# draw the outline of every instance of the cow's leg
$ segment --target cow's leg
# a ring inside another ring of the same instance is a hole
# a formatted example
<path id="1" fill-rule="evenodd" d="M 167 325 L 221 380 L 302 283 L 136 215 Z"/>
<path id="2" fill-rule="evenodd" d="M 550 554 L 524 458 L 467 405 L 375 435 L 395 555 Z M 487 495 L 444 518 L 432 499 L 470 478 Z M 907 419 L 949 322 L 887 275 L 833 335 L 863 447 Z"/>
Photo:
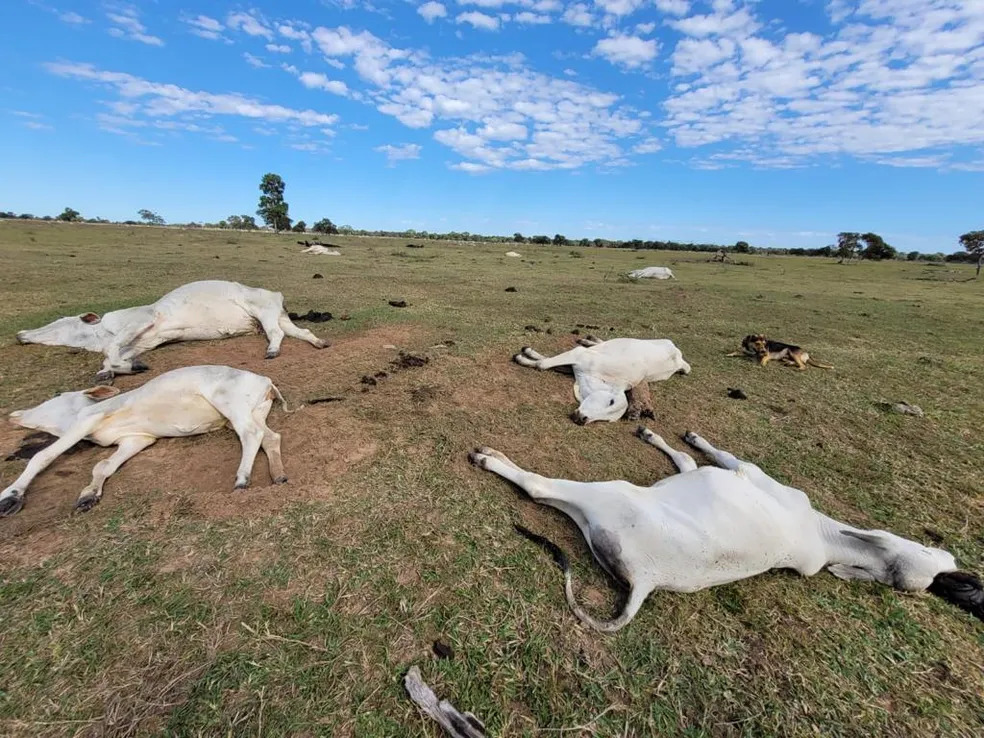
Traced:
<path id="1" fill-rule="evenodd" d="M 697 464 L 693 457 L 685 452 L 676 450 L 669 446 L 662 437 L 641 425 L 637 430 L 637 434 L 640 439 L 664 452 L 673 462 L 681 473 L 691 471 L 697 469 Z"/>
<path id="2" fill-rule="evenodd" d="M 469 454 L 469 459 L 477 466 L 500 476 L 521 488 L 534 500 L 556 507 L 566 513 L 585 531 L 587 516 L 586 511 L 605 503 L 599 499 L 599 488 L 605 483 L 578 482 L 574 481 L 548 478 L 522 469 L 502 453 L 488 447 L 478 447 Z"/>
<path id="3" fill-rule="evenodd" d="M 108 380 L 117 374 L 130 374 L 142 372 L 148 369 L 147 365 L 140 361 L 135 357 L 161 344 L 159 331 L 154 330 L 157 325 L 157 318 L 145 323 L 138 322 L 116 334 L 112 342 L 106 349 L 106 357 L 102 369 L 97 375 L 97 379 Z"/>
<path id="4" fill-rule="evenodd" d="M 751 466 L 755 465 L 742 461 L 732 454 L 728 452 L 720 450 L 714 447 L 706 440 L 694 432 L 688 431 L 684 436 L 684 440 L 690 445 L 709 456 L 717 465 L 729 470 L 737 470 L 741 465 Z"/>
<path id="5" fill-rule="evenodd" d="M 101 500 L 104 483 L 111 476 L 128 460 L 157 441 L 156 437 L 139 435 L 123 437 L 117 444 L 118 448 L 110 457 L 101 461 L 95 465 L 91 482 L 81 493 L 75 504 L 75 509 L 83 512 L 89 510 Z"/>
<path id="6" fill-rule="evenodd" d="M 514 360 L 522 365 L 542 370 L 546 370 L 574 364 L 580 359 L 585 349 L 582 347 L 577 347 L 569 351 L 564 352 L 553 357 L 542 357 L 538 359 L 531 359 L 525 349 L 522 353 L 515 355 Z"/>
<path id="7" fill-rule="evenodd" d="M 278 320 L 279 325 L 281 329 L 286 336 L 296 338 L 307 342 L 316 348 L 320 349 L 327 347 L 329 343 L 317 337 L 314 333 L 309 330 L 297 327 L 292 322 L 286 314 L 281 313 Z"/>
<path id="8" fill-rule="evenodd" d="M 0 494 L 0 517 L 11 515 L 20 510 L 23 505 L 23 499 L 27 488 L 33 479 L 52 463 L 56 458 L 88 435 L 104 417 L 100 415 L 75 426 L 67 433 L 50 446 L 44 449 L 33 457 L 19 477 Z"/>
<path id="9" fill-rule="evenodd" d="M 285 335 L 280 323 L 280 313 L 279 308 L 271 308 L 257 313 L 253 316 L 260 324 L 268 339 L 268 345 L 265 358 L 270 359 L 275 358 L 279 355 L 281 344 Z"/>
<path id="10" fill-rule="evenodd" d="M 583 337 L 578 338 L 576 342 L 581 346 L 589 348 L 597 345 L 603 342 L 598 338 L 590 334 Z"/>
<path id="11" fill-rule="evenodd" d="M 650 391 L 649 383 L 645 381 L 629 389 L 628 394 L 629 405 L 624 417 L 629 420 L 638 420 L 643 417 L 653 419 L 655 418 Z"/>
<path id="12" fill-rule="evenodd" d="M 288 481 L 283 464 L 281 450 L 281 436 L 266 425 L 266 419 L 273 401 L 267 400 L 253 410 L 251 414 L 254 422 L 262 431 L 261 447 L 267 456 L 270 474 L 274 484 L 281 484 Z"/>

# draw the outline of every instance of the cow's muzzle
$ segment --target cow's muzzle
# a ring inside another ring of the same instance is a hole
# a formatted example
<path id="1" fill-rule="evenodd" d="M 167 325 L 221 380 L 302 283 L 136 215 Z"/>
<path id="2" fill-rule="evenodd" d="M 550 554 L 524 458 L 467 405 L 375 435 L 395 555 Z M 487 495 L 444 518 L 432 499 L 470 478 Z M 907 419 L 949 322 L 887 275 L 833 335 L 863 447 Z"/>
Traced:
<path id="1" fill-rule="evenodd" d="M 571 418 L 575 424 L 582 426 L 588 422 L 588 418 L 579 412 L 574 412 L 571 417 Z"/>

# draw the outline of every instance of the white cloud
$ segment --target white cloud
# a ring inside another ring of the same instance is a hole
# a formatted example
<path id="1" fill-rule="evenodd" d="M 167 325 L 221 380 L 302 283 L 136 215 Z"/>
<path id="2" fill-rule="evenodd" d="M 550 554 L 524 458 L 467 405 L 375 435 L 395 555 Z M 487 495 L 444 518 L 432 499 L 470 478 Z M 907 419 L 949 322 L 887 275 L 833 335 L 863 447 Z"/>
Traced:
<path id="1" fill-rule="evenodd" d="M 571 25 L 581 27 L 588 27 L 595 23 L 595 17 L 590 11 L 589 7 L 584 3 L 574 3 L 569 5 L 562 16 L 562 20 Z"/>
<path id="2" fill-rule="evenodd" d="M 289 45 L 283 44 L 277 44 L 269 43 L 271 44 L 266 44 L 265 48 L 269 51 L 273 53 L 279 53 L 284 54 L 291 53 L 292 49 Z"/>
<path id="3" fill-rule="evenodd" d="M 764 167 L 801 166 L 822 157 L 845 154 L 894 166 L 932 166 L 954 169 L 961 165 L 949 162 L 943 155 L 959 146 L 981 146 L 984 139 L 984 5 L 940 0 L 861 0 L 849 6 L 839 1 L 826 5 L 834 30 L 826 36 L 786 31 L 760 23 L 745 6 L 735 11 L 727 0 L 718 0 L 712 13 L 670 22 L 692 38 L 682 40 L 672 54 L 672 71 L 676 81 L 665 104 L 665 126 L 679 147 L 712 145 L 731 147 L 695 164 L 718 167 L 744 162 Z"/>
<path id="4" fill-rule="evenodd" d="M 244 52 L 243 56 L 246 62 L 255 68 L 268 68 L 271 66 L 263 61 L 263 60 L 248 52 Z"/>
<path id="5" fill-rule="evenodd" d="M 456 152 L 470 167 L 457 167 L 474 172 L 480 169 L 574 169 L 590 164 L 611 165 L 625 159 L 620 140 L 637 138 L 644 114 L 618 108 L 619 97 L 564 78 L 555 78 L 530 70 L 523 55 L 494 56 L 477 54 L 466 58 L 435 59 L 421 52 L 395 48 L 368 32 L 356 33 L 344 27 L 316 29 L 311 33 L 327 60 L 351 59 L 353 68 L 367 87 L 359 94 L 379 111 L 414 129 L 435 128 L 433 139 Z"/>
<path id="6" fill-rule="evenodd" d="M 115 12 L 109 12 L 105 15 L 112 25 L 107 31 L 115 37 L 127 39 L 154 46 L 164 46 L 164 41 L 158 37 L 146 33 L 147 28 L 140 22 L 138 12 L 134 7 L 124 7 Z"/>
<path id="7" fill-rule="evenodd" d="M 251 36 L 259 36 L 271 41 L 273 38 L 273 33 L 267 25 L 255 15 L 251 13 L 238 12 L 229 14 L 226 20 L 228 27 L 233 30 L 240 30 Z"/>
<path id="8" fill-rule="evenodd" d="M 665 13 L 679 16 L 683 16 L 690 11 L 690 2 L 687 0 L 655 0 L 655 4 L 659 10 Z"/>
<path id="9" fill-rule="evenodd" d="M 326 75 L 314 72 L 304 72 L 297 75 L 300 82 L 306 87 L 310 89 L 320 89 L 334 94 L 343 96 L 347 95 L 349 91 L 347 86 L 343 81 L 329 79 Z M 287 71 L 296 71 L 291 68 Z"/>
<path id="10" fill-rule="evenodd" d="M 51 125 L 40 121 L 34 120 L 27 120 L 22 122 L 23 126 L 33 130 L 54 130 L 54 127 Z"/>
<path id="11" fill-rule="evenodd" d="M 301 28 L 296 28 L 292 25 L 288 23 L 282 23 L 277 26 L 278 33 L 286 38 L 299 42 L 301 46 L 306 53 L 311 53 L 313 46 L 310 34 L 305 30 Z"/>
<path id="12" fill-rule="evenodd" d="M 420 156 L 421 146 L 417 144 L 407 143 L 409 144 L 395 145 L 388 144 L 380 146 L 374 148 L 374 151 L 386 154 L 388 165 L 393 167 L 397 161 L 419 159 Z"/>
<path id="13" fill-rule="evenodd" d="M 648 138 L 637 144 L 633 148 L 633 152 L 640 154 L 650 154 L 659 151 L 663 148 L 661 143 L 655 138 Z"/>
<path id="14" fill-rule="evenodd" d="M 102 84 L 114 90 L 126 107 L 114 109 L 117 117 L 132 121 L 131 125 L 148 125 L 150 121 L 179 124 L 186 127 L 191 124 L 185 118 L 191 117 L 198 121 L 217 116 L 229 116 L 304 127 L 333 126 L 338 120 L 338 116 L 310 110 L 298 110 L 274 104 L 269 104 L 235 93 L 213 93 L 189 90 L 173 84 L 158 83 L 125 73 L 100 70 L 91 64 L 58 62 L 44 65 L 49 72 L 58 76 Z"/>
<path id="15" fill-rule="evenodd" d="M 81 24 L 85 24 L 90 22 L 88 19 L 75 12 L 65 12 L 58 15 L 59 19 L 66 23 L 78 25 Z"/>
<path id="16" fill-rule="evenodd" d="M 181 19 L 190 27 L 189 32 L 202 38 L 213 40 L 226 40 L 222 34 L 222 32 L 225 28 L 221 22 L 208 16 L 203 15 L 199 15 L 194 17 L 186 17 Z"/>
<path id="17" fill-rule="evenodd" d="M 653 32 L 656 28 L 656 24 L 652 22 L 648 22 L 646 23 L 640 23 L 635 26 L 636 32 L 647 35 Z"/>
<path id="18" fill-rule="evenodd" d="M 483 13 L 475 11 L 471 11 L 459 14 L 456 18 L 457 24 L 467 23 L 478 29 L 493 31 L 498 30 L 500 26 L 500 22 L 499 18 L 487 15 Z"/>
<path id="19" fill-rule="evenodd" d="M 654 59 L 658 52 L 658 43 L 654 40 L 649 40 L 634 36 L 616 34 L 598 41 L 593 50 L 593 54 L 603 57 L 612 63 L 617 64 L 630 68 L 637 68 L 645 65 Z"/>
<path id="20" fill-rule="evenodd" d="M 594 0 L 594 4 L 607 14 L 621 17 L 622 16 L 629 15 L 635 12 L 644 4 L 645 0 Z"/>
<path id="21" fill-rule="evenodd" d="M 450 168 L 472 174 L 486 173 L 492 170 L 492 167 L 485 165 L 466 161 L 464 162 L 458 162 L 450 165 Z"/>
<path id="22" fill-rule="evenodd" d="M 523 11 L 514 15 L 513 20 L 518 23 L 530 25 L 545 24 L 551 23 L 551 19 L 550 16 L 527 11 Z"/>
<path id="23" fill-rule="evenodd" d="M 439 2 L 431 1 L 425 3 L 417 8 L 417 12 L 423 17 L 426 22 L 431 23 L 436 19 L 446 17 L 447 13 L 446 6 Z"/>

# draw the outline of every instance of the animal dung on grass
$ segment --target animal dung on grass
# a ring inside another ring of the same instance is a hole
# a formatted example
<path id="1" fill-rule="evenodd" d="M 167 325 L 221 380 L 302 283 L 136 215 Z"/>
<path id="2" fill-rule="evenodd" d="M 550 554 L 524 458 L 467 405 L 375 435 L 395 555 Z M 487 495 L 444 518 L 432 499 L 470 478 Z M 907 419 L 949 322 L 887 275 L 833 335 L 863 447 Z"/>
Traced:
<path id="1" fill-rule="evenodd" d="M 508 293 L 513 293 L 517 292 L 517 291 L 516 287 L 510 286 L 511 287 L 507 287 L 504 291 Z"/>
<path id="2" fill-rule="evenodd" d="M 332 313 L 326 311 L 322 312 L 310 310 L 305 314 L 301 315 L 293 312 L 287 314 L 292 321 L 300 321 L 320 323 L 329 321 L 333 319 Z"/>
<path id="3" fill-rule="evenodd" d="M 744 400 L 748 399 L 747 395 L 742 389 L 738 388 L 727 388 L 727 393 L 729 398 L 737 400 Z"/>
<path id="4" fill-rule="evenodd" d="M 389 300 L 388 303 L 391 306 L 397 308 L 404 308 L 408 307 L 407 300 Z"/>
<path id="5" fill-rule="evenodd" d="M 324 278 L 323 275 L 319 273 L 315 273 L 312 277 L 314 279 L 322 279 Z"/>

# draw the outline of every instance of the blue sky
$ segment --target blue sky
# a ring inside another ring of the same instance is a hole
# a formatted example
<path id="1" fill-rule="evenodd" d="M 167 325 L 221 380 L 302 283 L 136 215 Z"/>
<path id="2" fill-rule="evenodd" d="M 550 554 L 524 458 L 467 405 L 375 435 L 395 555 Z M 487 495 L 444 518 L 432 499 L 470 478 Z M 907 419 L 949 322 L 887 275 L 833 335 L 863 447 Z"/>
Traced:
<path id="1" fill-rule="evenodd" d="M 134 218 L 139 208 L 153 209 L 170 221 L 214 221 L 233 213 L 254 213 L 262 173 L 282 174 L 292 217 L 312 222 L 322 217 L 355 227 L 679 240 L 778 246 L 817 246 L 832 243 L 838 230 L 876 231 L 900 249 L 955 251 L 957 235 L 984 225 L 984 0 L 443 0 L 285 0 L 242 4 L 177 0 L 137 3 L 4 0 L 0 13 L 2 210 L 55 214 L 68 205 L 91 217 Z"/>

